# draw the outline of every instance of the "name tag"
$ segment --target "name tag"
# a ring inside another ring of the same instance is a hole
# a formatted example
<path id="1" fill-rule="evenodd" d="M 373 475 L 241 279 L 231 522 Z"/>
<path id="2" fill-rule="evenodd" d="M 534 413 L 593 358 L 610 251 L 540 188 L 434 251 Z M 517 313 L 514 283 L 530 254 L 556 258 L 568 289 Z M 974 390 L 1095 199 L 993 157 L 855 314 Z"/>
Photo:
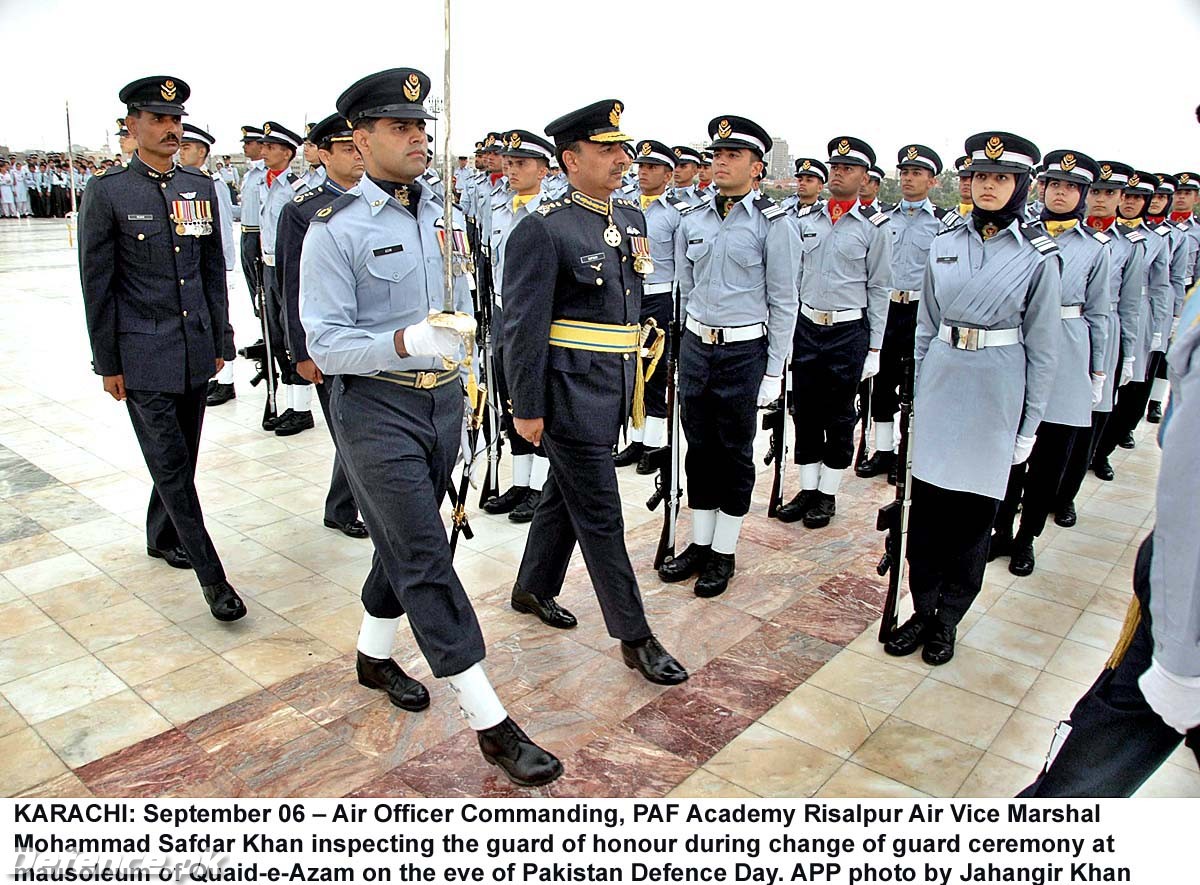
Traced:
<path id="1" fill-rule="evenodd" d="M 127 220 L 134 221 L 150 221 L 154 220 L 154 215 L 131 214 L 127 216 Z"/>
<path id="2" fill-rule="evenodd" d="M 936 260 L 937 263 L 956 263 L 959 257 L 955 256 L 939 256 Z"/>
<path id="3" fill-rule="evenodd" d="M 579 259 L 580 264 L 589 264 L 595 262 L 602 261 L 604 257 L 604 253 L 595 253 L 589 255 L 581 256 Z"/>
<path id="4" fill-rule="evenodd" d="M 700 244 L 704 242 L 704 238 L 699 238 L 697 239 L 692 239 L 688 240 L 688 245 Z"/>
<path id="5" fill-rule="evenodd" d="M 374 249 L 372 254 L 377 257 L 383 256 L 404 251 L 402 243 L 376 249 Z"/>
<path id="6" fill-rule="evenodd" d="M 810 238 L 815 237 L 818 235 L 814 232 L 806 232 L 802 234 L 802 238 Z"/>

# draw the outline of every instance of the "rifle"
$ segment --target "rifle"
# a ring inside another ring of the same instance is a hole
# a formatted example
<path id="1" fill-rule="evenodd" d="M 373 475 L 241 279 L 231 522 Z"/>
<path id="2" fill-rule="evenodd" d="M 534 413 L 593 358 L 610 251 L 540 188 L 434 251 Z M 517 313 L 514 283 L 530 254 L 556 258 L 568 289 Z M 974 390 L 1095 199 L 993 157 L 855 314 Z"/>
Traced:
<path id="1" fill-rule="evenodd" d="M 678 392 L 678 381 L 680 342 L 680 304 L 679 293 L 676 288 L 674 295 L 673 315 L 669 325 L 669 344 L 666 370 L 667 374 L 667 406 L 668 414 L 666 451 L 655 480 L 655 491 L 646 503 L 647 509 L 654 511 L 660 503 L 664 504 L 663 525 L 653 563 L 655 569 L 659 568 L 667 558 L 674 556 L 676 547 L 676 527 L 682 495 L 679 435 L 680 431 L 680 404 Z"/>
<path id="2" fill-rule="evenodd" d="M 788 412 L 787 393 L 788 370 L 785 366 L 782 382 L 782 388 L 780 397 L 764 408 L 761 423 L 762 429 L 771 431 L 770 442 L 764 458 L 764 465 L 775 464 L 773 482 L 768 507 L 768 518 L 776 518 L 779 509 L 783 504 L 784 474 L 787 460 L 786 427 Z"/>
<path id="3" fill-rule="evenodd" d="M 879 509 L 876 530 L 887 532 L 884 553 L 877 567 L 879 576 L 889 575 L 888 588 L 883 608 L 883 616 L 878 637 L 880 642 L 887 642 L 897 627 L 901 587 L 905 576 L 908 526 L 911 503 L 912 436 L 915 375 L 915 358 L 910 354 L 901 357 L 902 381 L 900 392 L 900 425 L 908 431 L 901 435 L 898 452 L 901 469 L 897 472 L 896 495 L 894 500 Z"/>
<path id="4" fill-rule="evenodd" d="M 873 390 L 873 378 L 868 378 L 860 383 L 858 391 L 859 412 L 858 416 L 861 426 L 859 439 L 854 459 L 854 465 L 856 469 L 868 460 L 868 442 L 867 438 L 870 419 L 870 406 Z"/>
<path id="5" fill-rule="evenodd" d="M 256 374 L 251 380 L 251 386 L 257 386 L 261 381 L 267 380 L 267 404 L 264 419 L 277 416 L 276 391 L 277 381 L 270 340 L 267 309 L 264 286 L 262 280 L 262 268 L 261 259 L 255 259 L 255 280 L 256 284 L 253 299 L 255 313 L 260 320 L 262 338 L 259 342 L 239 349 L 237 354 L 256 363 Z"/>
<path id="6" fill-rule="evenodd" d="M 487 469 L 481 488 L 479 503 L 481 507 L 487 499 L 499 495 L 499 470 L 503 447 L 501 430 L 504 405 L 500 400 L 500 390 L 497 377 L 499 370 L 496 364 L 495 347 L 495 333 L 492 293 L 493 286 L 490 273 L 490 260 L 480 252 L 480 262 L 477 266 L 479 302 L 478 311 L 482 336 L 482 370 L 487 390 L 486 421 L 482 426 L 487 447 Z"/>
<path id="7" fill-rule="evenodd" d="M 476 454 L 476 448 L 483 419 L 484 408 L 487 402 L 487 391 L 481 383 L 475 393 L 475 402 L 471 404 L 471 409 L 467 416 L 467 450 L 463 454 L 463 468 L 457 491 L 451 483 L 447 490 L 453 509 L 452 519 L 453 523 L 449 544 L 452 558 L 456 549 L 458 538 L 460 534 L 468 540 L 473 539 L 473 532 L 468 521 L 466 511 L 466 494 L 471 481 L 471 472 Z"/>

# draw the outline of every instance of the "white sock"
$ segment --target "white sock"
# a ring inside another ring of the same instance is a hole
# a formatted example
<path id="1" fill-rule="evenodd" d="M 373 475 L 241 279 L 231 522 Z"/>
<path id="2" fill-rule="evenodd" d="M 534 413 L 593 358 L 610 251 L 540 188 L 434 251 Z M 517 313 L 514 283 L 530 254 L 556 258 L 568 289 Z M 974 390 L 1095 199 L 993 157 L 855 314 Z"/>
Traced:
<path id="1" fill-rule="evenodd" d="M 890 452 L 894 451 L 895 444 L 894 435 L 894 423 L 890 422 L 876 422 L 875 427 L 875 432 L 876 450 L 882 452 Z"/>
<path id="2" fill-rule="evenodd" d="M 665 418 L 648 416 L 645 421 L 644 434 L 644 444 L 649 448 L 659 448 L 666 445 L 667 433 L 667 424 Z"/>
<path id="3" fill-rule="evenodd" d="M 712 542 L 712 548 L 714 552 L 725 554 L 731 554 L 735 552 L 744 517 L 737 517 L 718 511 L 716 515 L 716 522 Z"/>
<path id="4" fill-rule="evenodd" d="M 224 366 L 217 375 L 215 380 L 219 383 L 224 384 L 233 384 L 234 380 L 233 359 L 225 362 Z"/>
<path id="5" fill-rule="evenodd" d="M 844 472 L 844 469 L 834 469 L 822 464 L 820 467 L 820 476 L 817 488 L 821 493 L 832 496 L 836 495 Z"/>
<path id="6" fill-rule="evenodd" d="M 456 697 L 461 713 L 473 730 L 482 731 L 499 724 L 507 718 L 507 713 L 485 672 L 481 663 L 476 663 L 462 673 L 445 677 Z"/>
<path id="7" fill-rule="evenodd" d="M 534 457 L 532 454 L 513 456 L 512 472 L 513 480 L 513 485 L 519 487 L 530 487 L 530 479 Z"/>
<path id="8" fill-rule="evenodd" d="M 358 651 L 369 657 L 382 660 L 391 658 L 392 651 L 400 620 L 399 618 L 389 619 L 378 618 L 364 612 L 356 646 Z"/>
<path id="9" fill-rule="evenodd" d="M 1156 377 L 1152 383 L 1150 396 L 1150 400 L 1161 403 L 1164 402 L 1169 391 L 1169 380 Z"/>
<path id="10" fill-rule="evenodd" d="M 291 405 L 294 411 L 299 412 L 311 411 L 312 391 L 312 385 L 290 385 Z"/>
<path id="11" fill-rule="evenodd" d="M 276 411 L 278 415 L 282 415 L 285 411 L 291 407 L 290 390 L 291 386 L 280 382 L 277 386 L 275 395 L 276 401 Z"/>
<path id="12" fill-rule="evenodd" d="M 532 461 L 530 475 L 529 485 L 532 490 L 540 492 L 544 486 L 549 472 L 549 460 L 544 456 L 532 456 Z"/>
<path id="13" fill-rule="evenodd" d="M 692 510 L 692 517 L 693 524 L 692 528 L 693 542 L 698 545 L 705 546 L 711 545 L 713 541 L 718 511 L 715 509 L 710 510 Z"/>
<path id="14" fill-rule="evenodd" d="M 800 464 L 800 470 L 801 484 L 802 490 L 812 490 L 817 488 L 820 476 L 821 464 L 820 462 L 809 464 Z"/>
<path id="15" fill-rule="evenodd" d="M 640 428 L 632 426 L 632 423 L 629 428 L 628 438 L 631 443 L 639 442 L 643 442 L 645 437 L 645 427 Z"/>

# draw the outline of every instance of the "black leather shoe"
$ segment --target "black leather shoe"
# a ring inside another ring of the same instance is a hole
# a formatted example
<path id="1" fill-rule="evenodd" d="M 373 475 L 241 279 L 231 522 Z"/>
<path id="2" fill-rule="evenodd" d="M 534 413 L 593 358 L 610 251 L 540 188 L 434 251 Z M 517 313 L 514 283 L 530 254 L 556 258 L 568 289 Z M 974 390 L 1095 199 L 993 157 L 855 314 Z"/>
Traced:
<path id="1" fill-rule="evenodd" d="M 414 712 L 426 709 L 430 703 L 430 697 L 426 688 L 417 680 L 407 675 L 393 659 L 375 659 L 358 650 L 356 664 L 358 683 L 366 688 L 382 690 L 386 692 L 392 704 L 402 709 Z"/>
<path id="2" fill-rule="evenodd" d="M 274 433 L 278 436 L 288 436 L 295 435 L 306 430 L 315 428 L 312 411 L 296 411 L 289 409 L 276 425 Z"/>
<path id="3" fill-rule="evenodd" d="M 215 619 L 226 622 L 238 620 L 246 614 L 246 608 L 236 591 L 225 579 L 224 580 L 214 585 L 202 585 L 202 591 L 211 613 Z"/>
<path id="4" fill-rule="evenodd" d="M 954 656 L 956 633 L 956 627 L 938 623 L 932 629 L 926 639 L 922 653 L 922 660 L 932 666 L 939 666 L 949 662 Z"/>
<path id="5" fill-rule="evenodd" d="M 811 505 L 803 517 L 803 523 L 806 528 L 813 529 L 826 527 L 836 513 L 836 501 L 835 496 L 822 493 L 818 490 L 814 494 Z"/>
<path id="6" fill-rule="evenodd" d="M 885 643 L 884 648 L 885 653 L 892 656 L 906 656 L 915 652 L 926 640 L 930 634 L 934 625 L 931 617 L 916 612 L 902 625 L 896 629 Z"/>
<path id="7" fill-rule="evenodd" d="M 269 402 L 264 408 L 264 414 L 262 422 L 262 427 L 264 431 L 272 432 L 291 414 L 292 410 L 288 409 L 281 414 L 272 414 L 270 411 Z"/>
<path id="8" fill-rule="evenodd" d="M 165 549 L 158 549 L 147 547 L 147 555 L 154 558 L 161 558 L 169 565 L 175 568 L 182 569 L 191 569 L 192 565 L 189 557 L 185 549 L 181 546 Z"/>
<path id="9" fill-rule="evenodd" d="M 613 459 L 615 467 L 622 467 L 631 465 L 638 462 L 645 450 L 643 443 L 639 441 L 633 441 L 625 448 L 613 455 Z"/>
<path id="10" fill-rule="evenodd" d="M 1148 404 L 1146 419 L 1148 423 L 1161 423 L 1163 415 L 1161 402 L 1151 400 Z"/>
<path id="11" fill-rule="evenodd" d="M 487 762 L 500 768 L 512 783 L 525 787 L 542 786 L 555 780 L 563 773 L 563 766 L 557 758 L 534 743 L 509 716 L 496 726 L 477 732 L 478 743 L 483 757 Z"/>
<path id="12" fill-rule="evenodd" d="M 1126 449 L 1134 449 L 1136 444 L 1133 435 L 1132 431 L 1126 434 L 1118 443 L 1119 447 Z"/>
<path id="13" fill-rule="evenodd" d="M 688 671 L 671 655 L 666 651 L 656 637 L 652 635 L 646 639 L 633 643 L 621 641 L 622 658 L 627 667 L 637 670 L 650 682 L 663 685 L 675 685 L 688 680 Z"/>
<path id="14" fill-rule="evenodd" d="M 683 581 L 701 572 L 707 563 L 712 553 L 710 545 L 700 545 L 692 543 L 681 553 L 666 560 L 658 570 L 658 575 L 662 581 L 670 583 Z"/>
<path id="15" fill-rule="evenodd" d="M 236 398 L 236 392 L 233 384 L 224 384 L 215 382 L 211 382 L 207 393 L 206 404 L 211 407 L 220 405 Z"/>
<path id="16" fill-rule="evenodd" d="M 326 518 L 323 522 L 325 527 L 338 530 L 348 537 L 359 539 L 363 539 L 369 537 L 369 533 L 367 528 L 361 520 L 355 519 L 343 524 L 337 522 Z"/>
<path id="17" fill-rule="evenodd" d="M 801 520 L 811 505 L 813 496 L 817 494 L 817 489 L 803 490 L 796 495 L 788 502 L 780 507 L 775 515 L 780 522 L 791 523 Z"/>
<path id="18" fill-rule="evenodd" d="M 895 452 L 876 451 L 874 455 L 858 465 L 855 470 L 856 475 L 862 478 L 870 478 L 894 471 L 897 458 Z"/>
<path id="19" fill-rule="evenodd" d="M 528 523 L 532 521 L 537 506 L 540 501 L 541 495 L 541 491 L 531 489 L 529 493 L 522 502 L 512 509 L 508 516 L 509 521 L 515 523 Z"/>
<path id="20" fill-rule="evenodd" d="M 534 615 L 546 625 L 558 629 L 571 629 L 577 626 L 577 620 L 573 614 L 558 604 L 554 598 L 540 598 L 521 588 L 519 584 L 515 584 L 512 591 L 510 602 L 512 609 L 518 612 Z"/>
<path id="21" fill-rule="evenodd" d="M 1062 527 L 1072 527 L 1076 525 L 1077 521 L 1077 513 L 1073 502 L 1059 506 L 1056 510 L 1054 520 L 1056 524 Z"/>
<path id="22" fill-rule="evenodd" d="M 645 449 L 637 464 L 636 471 L 637 475 L 654 475 L 665 463 L 670 451 L 666 446 L 652 449 Z"/>
<path id="23" fill-rule="evenodd" d="M 1115 478 L 1115 473 L 1107 457 L 1093 461 L 1091 468 L 1095 475 L 1102 481 L 1113 481 Z"/>
<path id="24" fill-rule="evenodd" d="M 694 586 L 694 592 L 696 596 L 704 598 L 712 598 L 720 595 L 727 589 L 729 580 L 735 573 L 735 555 L 721 553 L 713 551 L 700 576 Z"/>
<path id="25" fill-rule="evenodd" d="M 1008 569 L 1011 574 L 1022 577 L 1032 574 L 1035 566 L 1035 558 L 1032 539 L 1023 537 L 1019 533 L 1013 542 Z"/>
<path id="26" fill-rule="evenodd" d="M 887 474 L 887 481 L 889 485 L 895 486 L 897 482 L 898 476 L 899 463 L 897 458 L 893 463 Z"/>
<path id="27" fill-rule="evenodd" d="M 482 506 L 485 513 L 496 515 L 509 513 L 530 494 L 530 486 L 513 486 L 501 495 L 492 497 L 486 500 Z"/>
<path id="28" fill-rule="evenodd" d="M 1013 541 L 1013 537 L 1010 531 L 997 530 L 992 535 L 990 539 L 987 561 L 990 562 L 1000 557 L 1011 555 Z"/>

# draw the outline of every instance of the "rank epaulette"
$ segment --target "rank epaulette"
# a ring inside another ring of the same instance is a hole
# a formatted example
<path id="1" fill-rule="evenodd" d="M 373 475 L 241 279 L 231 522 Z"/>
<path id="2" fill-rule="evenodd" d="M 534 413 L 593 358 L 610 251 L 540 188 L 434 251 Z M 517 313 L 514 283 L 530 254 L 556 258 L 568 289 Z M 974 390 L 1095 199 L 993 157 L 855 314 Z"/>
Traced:
<path id="1" fill-rule="evenodd" d="M 1131 228 L 1126 230 L 1124 234 L 1127 240 L 1132 243 L 1137 243 L 1144 242 L 1146 238 L 1144 233 L 1140 230 L 1136 228 Z"/>
<path id="2" fill-rule="evenodd" d="M 688 206 L 680 211 L 681 216 L 685 216 L 701 209 L 706 208 L 711 204 L 707 201 L 705 201 L 697 204 Z"/>
<path id="3" fill-rule="evenodd" d="M 293 202 L 300 204 L 304 202 L 317 194 L 322 193 L 323 191 L 323 185 L 319 185 L 314 189 L 299 195 L 293 198 Z"/>
<path id="4" fill-rule="evenodd" d="M 629 208 L 641 210 L 639 204 L 626 198 L 614 197 L 612 200 L 613 205 L 622 206 Z"/>
<path id="5" fill-rule="evenodd" d="M 934 217 L 943 222 L 948 212 L 947 210 L 940 207 L 934 206 L 933 211 Z"/>
<path id="6" fill-rule="evenodd" d="M 669 204 L 677 211 L 681 213 L 688 208 L 689 208 L 689 204 L 683 201 L 679 201 Z"/>
<path id="7" fill-rule="evenodd" d="M 362 195 L 354 192 L 349 192 L 339 196 L 330 204 L 317 211 L 312 221 L 315 222 L 326 222 L 335 214 L 355 202 Z"/>
<path id="8" fill-rule="evenodd" d="M 818 211 L 822 205 L 821 201 L 818 201 L 798 209 L 796 215 L 797 218 L 803 217 L 815 211 Z"/>
<path id="9" fill-rule="evenodd" d="M 288 182 L 294 191 L 298 191 L 301 187 L 305 186 L 305 182 L 303 178 L 295 175 L 294 173 L 289 172 Z"/>
<path id="10" fill-rule="evenodd" d="M 754 205 L 767 220 L 772 222 L 787 216 L 787 210 L 770 198 L 765 195 L 761 195 L 754 200 Z"/>
<path id="11" fill-rule="evenodd" d="M 1175 225 L 1176 229 L 1182 232 L 1189 232 L 1190 228 L 1187 222 L 1176 222 Z"/>
<path id="12" fill-rule="evenodd" d="M 1030 244 L 1043 255 L 1056 254 L 1059 250 L 1053 239 L 1040 228 L 1033 224 L 1023 222 L 1020 226 L 1021 233 Z"/>
<path id="13" fill-rule="evenodd" d="M 198 176 L 210 181 L 212 180 L 208 174 L 199 169 L 193 167 L 181 165 L 177 167 L 177 171 Z"/>
<path id="14" fill-rule="evenodd" d="M 1085 230 L 1089 231 L 1097 242 L 1103 245 L 1109 243 L 1111 239 L 1110 235 L 1103 231 L 1091 228 L 1085 226 Z"/>
<path id="15" fill-rule="evenodd" d="M 108 176 L 110 177 L 128 170 L 126 166 L 115 165 L 104 169 L 100 169 L 95 172 L 96 177 Z"/>
<path id="16" fill-rule="evenodd" d="M 865 206 L 860 205 L 860 213 L 872 223 L 877 226 L 881 226 L 889 220 L 889 216 L 873 204 Z"/>
<path id="17" fill-rule="evenodd" d="M 560 200 L 557 200 L 543 203 L 541 203 L 534 211 L 542 217 L 546 216 L 568 204 Z"/>
<path id="18" fill-rule="evenodd" d="M 1158 234 L 1162 236 L 1168 236 L 1171 230 L 1170 225 L 1163 223 L 1153 229 Z"/>

